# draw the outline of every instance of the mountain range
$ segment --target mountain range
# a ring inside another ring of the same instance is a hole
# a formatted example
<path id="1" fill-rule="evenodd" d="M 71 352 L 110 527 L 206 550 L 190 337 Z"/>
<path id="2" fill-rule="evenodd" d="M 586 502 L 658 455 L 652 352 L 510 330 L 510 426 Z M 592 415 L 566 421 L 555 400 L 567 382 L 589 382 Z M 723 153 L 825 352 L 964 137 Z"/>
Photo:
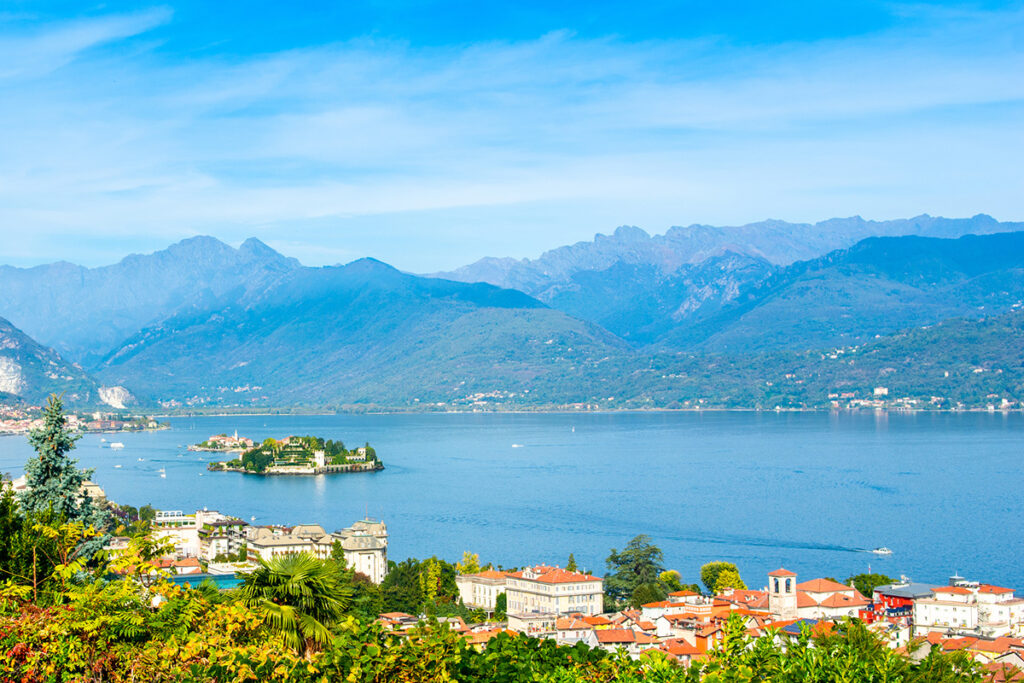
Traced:
<path id="1" fill-rule="evenodd" d="M 1024 349 L 1016 322 L 993 326 L 988 321 L 1019 314 L 1024 290 L 1024 223 L 1001 223 L 982 215 L 968 219 L 918 218 L 883 222 L 839 218 L 813 225 L 772 221 L 735 228 L 691 226 L 653 237 L 636 228 L 620 228 L 611 236 L 550 251 L 535 260 L 488 259 L 440 277 L 406 274 L 372 258 L 323 268 L 306 267 L 252 238 L 235 249 L 211 237 L 194 237 L 152 254 L 130 256 L 115 265 L 91 269 L 62 262 L 28 269 L 0 266 L 0 314 L 7 318 L 0 327 L 0 391 L 29 401 L 58 389 L 83 402 L 138 400 L 168 406 L 308 406 L 342 408 L 584 405 L 607 407 L 675 406 L 703 400 L 702 405 L 822 405 L 835 387 L 880 380 L 833 360 L 837 349 L 909 349 L 949 356 L 934 332 L 922 342 L 915 331 L 935 328 L 960 345 L 973 334 L 991 340 L 1005 334 L 1009 347 L 999 357 L 1002 385 L 993 373 L 971 383 L 1004 391 L 1024 372 Z M 902 369 L 905 387 L 930 387 L 925 364 L 889 359 Z M 782 393 L 790 368 L 805 374 L 801 383 Z"/>
<path id="2" fill-rule="evenodd" d="M 685 328 L 732 302 L 741 291 L 796 262 L 815 259 L 834 251 L 846 249 L 869 237 L 892 236 L 932 237 L 945 239 L 1024 230 L 1024 222 L 1001 222 L 981 213 L 971 218 L 953 219 L 923 215 L 914 218 L 886 221 L 870 221 L 857 217 L 832 219 L 813 224 L 769 220 L 737 227 L 692 226 L 671 228 L 663 235 L 652 236 L 638 227 L 622 226 L 611 235 L 597 235 L 594 240 L 550 250 L 536 259 L 485 258 L 475 263 L 437 276 L 460 281 L 480 281 L 520 290 L 570 314 L 597 323 L 637 346 L 654 343 L 678 328 Z"/>

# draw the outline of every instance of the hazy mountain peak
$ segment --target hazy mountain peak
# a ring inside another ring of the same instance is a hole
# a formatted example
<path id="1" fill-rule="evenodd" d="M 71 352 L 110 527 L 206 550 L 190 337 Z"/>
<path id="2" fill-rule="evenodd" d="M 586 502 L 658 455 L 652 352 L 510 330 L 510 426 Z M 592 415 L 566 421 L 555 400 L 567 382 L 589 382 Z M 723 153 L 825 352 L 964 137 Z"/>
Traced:
<path id="1" fill-rule="evenodd" d="M 650 240 L 650 235 L 645 231 L 639 227 L 628 225 L 623 225 L 616 228 L 613 234 L 614 239 L 624 242 L 640 242 Z"/>

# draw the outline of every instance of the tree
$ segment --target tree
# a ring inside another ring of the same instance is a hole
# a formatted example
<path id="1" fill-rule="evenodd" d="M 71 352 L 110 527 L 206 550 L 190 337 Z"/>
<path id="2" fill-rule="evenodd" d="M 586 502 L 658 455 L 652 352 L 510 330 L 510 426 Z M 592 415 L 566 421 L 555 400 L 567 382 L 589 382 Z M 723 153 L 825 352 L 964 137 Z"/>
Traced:
<path id="1" fill-rule="evenodd" d="M 461 574 L 475 574 L 480 572 L 481 568 L 479 562 L 479 555 L 472 553 L 469 551 L 464 551 L 461 562 L 456 565 L 456 570 Z"/>
<path id="2" fill-rule="evenodd" d="M 301 553 L 261 561 L 256 570 L 245 577 L 241 590 L 242 599 L 248 607 L 261 610 L 270 626 L 283 634 L 288 645 L 295 650 L 308 654 L 328 644 L 332 636 L 330 629 L 349 606 L 351 599 L 351 588 L 342 584 L 338 565 L 331 561 L 321 561 L 308 554 Z"/>
<path id="3" fill-rule="evenodd" d="M 742 580 L 738 571 L 733 568 L 725 568 L 718 573 L 715 585 L 714 594 L 720 594 L 729 589 L 745 590 L 747 588 L 745 584 Z"/>
<path id="4" fill-rule="evenodd" d="M 659 581 L 671 592 L 680 591 L 684 589 L 681 583 L 681 574 L 676 570 L 665 570 L 659 576 Z"/>
<path id="5" fill-rule="evenodd" d="M 77 462 L 67 456 L 74 447 L 77 437 L 72 436 L 67 428 L 61 399 L 52 394 L 43 413 L 43 427 L 30 431 L 29 442 L 38 455 L 28 460 L 25 469 L 27 490 L 22 493 L 20 503 L 26 514 L 49 510 L 68 521 L 91 521 L 95 511 L 90 498 L 81 492 L 82 487 L 92 474 L 93 470 L 81 470 L 76 467 Z"/>
<path id="6" fill-rule="evenodd" d="M 573 572 L 579 571 L 578 570 L 577 564 L 573 553 L 570 553 L 566 566 L 566 570 Z"/>
<path id="7" fill-rule="evenodd" d="M 848 578 L 845 583 L 848 585 L 852 582 L 854 586 L 861 594 L 870 599 L 876 587 L 891 584 L 896 581 L 888 576 L 883 574 L 873 573 L 863 573 Z"/>
<path id="8" fill-rule="evenodd" d="M 497 595 L 495 600 L 494 619 L 498 621 L 504 621 L 507 617 L 507 596 L 505 592 L 502 592 Z"/>
<path id="9" fill-rule="evenodd" d="M 613 548 L 607 560 L 607 566 L 610 571 L 605 577 L 605 591 L 614 599 L 619 602 L 631 600 L 634 591 L 643 584 L 655 584 L 661 572 L 664 571 L 662 550 L 651 544 L 651 538 L 642 534 L 633 538 L 621 553 Z"/>
<path id="10" fill-rule="evenodd" d="M 719 575 L 725 570 L 729 569 L 735 572 L 738 577 L 739 573 L 736 565 L 730 562 L 719 561 L 715 561 L 706 564 L 701 567 L 701 580 L 708 591 L 715 594 Z"/>
<path id="11" fill-rule="evenodd" d="M 634 590 L 630 596 L 630 605 L 635 608 L 638 608 L 645 604 L 662 601 L 668 596 L 664 586 L 659 582 L 653 582 L 638 585 Z"/>

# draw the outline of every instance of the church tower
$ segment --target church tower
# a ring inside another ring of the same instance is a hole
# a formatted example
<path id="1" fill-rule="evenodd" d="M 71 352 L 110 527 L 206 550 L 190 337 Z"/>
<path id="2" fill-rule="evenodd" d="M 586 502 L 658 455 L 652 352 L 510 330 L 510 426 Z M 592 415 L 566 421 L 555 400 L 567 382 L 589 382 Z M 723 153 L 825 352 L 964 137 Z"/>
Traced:
<path id="1" fill-rule="evenodd" d="M 781 568 L 768 574 L 769 610 L 774 617 L 779 620 L 793 620 L 798 618 L 797 609 L 796 574 L 785 569 Z"/>

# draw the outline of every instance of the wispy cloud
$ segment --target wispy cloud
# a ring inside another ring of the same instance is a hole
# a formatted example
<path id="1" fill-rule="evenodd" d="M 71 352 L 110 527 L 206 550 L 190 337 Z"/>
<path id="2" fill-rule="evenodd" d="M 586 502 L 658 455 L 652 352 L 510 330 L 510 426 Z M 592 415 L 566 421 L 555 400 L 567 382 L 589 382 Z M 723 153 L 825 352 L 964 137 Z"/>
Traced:
<path id="1" fill-rule="evenodd" d="M 31 231 L 44 235 L 7 252 L 28 261 L 45 259 L 46 235 L 148 236 L 154 245 L 200 231 L 237 241 L 250 234 L 304 251 L 303 258 L 316 261 L 317 250 L 300 245 L 321 244 L 325 262 L 347 254 L 371 254 L 411 270 L 432 270 L 457 265 L 487 252 L 526 255 L 627 222 L 657 230 L 692 221 L 727 223 L 766 218 L 814 219 L 853 213 L 884 217 L 922 212 L 962 214 L 985 210 L 1007 218 L 1020 218 L 1016 197 L 1024 193 L 1017 167 L 1024 144 L 1020 123 L 1024 93 L 1023 11 L 950 11 L 903 5 L 899 25 L 882 33 L 812 42 L 737 47 L 720 38 L 640 41 L 584 38 L 563 30 L 526 40 L 424 48 L 400 42 L 364 39 L 239 58 L 211 53 L 182 60 L 139 38 L 158 25 L 173 30 L 173 14 L 165 9 L 42 26 L 28 34 L 0 35 L 0 235 L 9 242 Z M 129 40 L 132 49 L 97 49 Z"/>

